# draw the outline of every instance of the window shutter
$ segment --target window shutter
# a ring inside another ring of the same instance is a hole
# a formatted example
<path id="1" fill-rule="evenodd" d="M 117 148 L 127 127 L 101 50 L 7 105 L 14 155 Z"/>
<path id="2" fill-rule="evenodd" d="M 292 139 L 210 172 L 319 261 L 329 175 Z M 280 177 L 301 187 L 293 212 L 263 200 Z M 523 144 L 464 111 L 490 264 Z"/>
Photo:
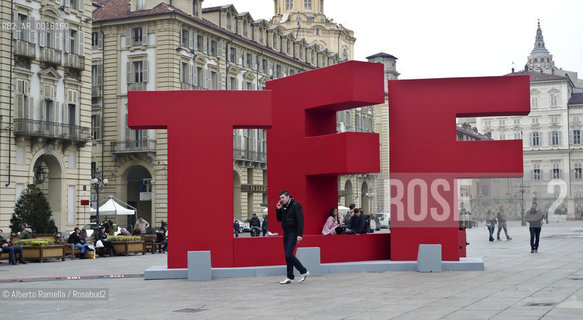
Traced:
<path id="1" fill-rule="evenodd" d="M 26 119 L 32 119 L 32 115 L 34 110 L 34 96 L 33 98 L 32 96 L 28 98 L 28 104 L 29 105 L 25 106 L 23 117 Z"/>
<path id="2" fill-rule="evenodd" d="M 103 64 L 97 66 L 97 84 L 99 85 L 103 85 Z"/>
<path id="3" fill-rule="evenodd" d="M 63 50 L 63 45 L 62 40 L 63 42 L 63 36 L 62 38 L 63 33 L 56 31 L 51 33 L 54 37 L 53 41 L 53 45 L 52 47 L 58 50 Z"/>
<path id="4" fill-rule="evenodd" d="M 572 130 L 570 131 L 569 132 L 569 138 L 568 136 L 569 140 L 568 139 L 569 143 L 569 144 L 573 144 L 574 142 L 573 135 L 574 137 L 574 131 Z"/>
<path id="5" fill-rule="evenodd" d="M 20 93 L 17 93 L 15 97 L 16 117 L 17 118 L 23 118 L 24 116 L 24 95 Z"/>
<path id="6" fill-rule="evenodd" d="M 125 118 L 125 126 L 124 124 L 125 130 L 125 140 L 131 140 L 131 131 L 128 125 L 128 116 L 126 113 Z"/>
<path id="7" fill-rule="evenodd" d="M 182 84 L 184 77 L 184 71 L 185 71 L 183 67 L 182 62 L 179 62 L 179 82 L 181 82 Z"/>
<path id="8" fill-rule="evenodd" d="M 38 32 L 39 41 L 39 46 L 41 47 L 45 47 L 46 45 L 46 31 L 42 31 L 42 30 Z"/>
<path id="9" fill-rule="evenodd" d="M 194 45 L 192 33 L 194 32 L 191 31 L 186 31 L 189 32 L 188 37 L 188 46 L 191 50 L 194 49 Z"/>
<path id="10" fill-rule="evenodd" d="M 126 69 L 127 77 L 126 82 L 129 84 L 133 83 L 132 68 L 132 63 L 128 61 L 127 64 L 127 71 Z"/>
<path id="11" fill-rule="evenodd" d="M 79 38 L 78 45 L 79 47 L 77 52 L 80 56 L 84 56 L 85 38 L 85 33 L 81 31 L 79 31 L 78 34 L 78 40 Z"/>
<path id="12" fill-rule="evenodd" d="M 533 144 L 533 134 L 531 131 L 529 134 L 529 146 L 531 146 L 532 148 Z"/>
<path id="13" fill-rule="evenodd" d="M 221 73 L 219 72 L 217 73 L 216 88 L 217 90 L 221 90 L 224 88 L 221 85 L 223 77 Z"/>
<path id="14" fill-rule="evenodd" d="M 27 80 L 23 81 L 23 94 L 28 95 L 30 94 L 30 86 L 29 81 L 25 81 Z"/>
<path id="15" fill-rule="evenodd" d="M 206 79 L 205 80 L 205 84 L 207 89 L 212 89 L 211 82 L 211 73 L 209 69 L 205 70 L 205 75 Z"/>
<path id="16" fill-rule="evenodd" d="M 222 57 L 223 45 L 223 41 L 221 40 L 220 39 L 217 43 L 217 57 L 221 58 Z"/>
<path id="17" fill-rule="evenodd" d="M 149 81 L 149 62 L 148 60 L 144 60 L 143 63 L 143 81 L 144 83 L 148 83 Z"/>
<path id="18" fill-rule="evenodd" d="M 207 42 L 208 38 L 207 36 L 203 36 L 203 51 L 204 53 L 208 53 L 208 44 Z"/>
<path id="19" fill-rule="evenodd" d="M 196 69 L 195 65 L 189 64 L 189 82 L 192 86 L 193 85 L 195 84 L 194 80 L 194 76 Z"/>
<path id="20" fill-rule="evenodd" d="M 148 27 L 147 25 L 143 27 L 142 28 L 142 45 L 148 45 L 149 38 L 148 34 L 149 35 L 148 31 Z"/>
<path id="21" fill-rule="evenodd" d="M 227 88 L 227 90 L 231 90 L 232 89 L 231 86 L 231 79 L 230 76 L 227 80 L 226 86 Z"/>
<path id="22" fill-rule="evenodd" d="M 561 133 L 559 130 L 558 135 L 558 145 L 561 145 L 562 141 Z"/>
<path id="23" fill-rule="evenodd" d="M 65 38 L 64 36 L 65 42 L 65 48 L 64 46 L 65 53 L 69 53 L 71 49 L 70 46 L 70 34 L 69 29 L 64 29 L 63 34 L 64 32 Z"/>
<path id="24" fill-rule="evenodd" d="M 549 145 L 553 145 L 552 140 L 552 136 L 553 136 L 552 132 L 549 132 L 548 138 L 549 144 Z"/>
<path id="25" fill-rule="evenodd" d="M 197 33 L 193 31 L 192 33 L 193 49 L 196 51 L 198 51 L 198 35 Z"/>
<path id="26" fill-rule="evenodd" d="M 30 16 L 29 21 L 31 25 L 32 26 L 28 32 L 27 39 L 30 43 L 36 43 L 36 23 L 34 18 Z"/>
<path id="27" fill-rule="evenodd" d="M 79 1 L 78 5 L 79 11 L 83 11 L 85 6 L 85 1 L 83 0 L 77 0 Z"/>
<path id="28" fill-rule="evenodd" d="M 125 43 L 126 47 L 131 47 L 132 43 L 132 30 L 131 28 L 127 28 L 126 31 L 126 38 Z"/>
<path id="29" fill-rule="evenodd" d="M 198 68 L 195 64 L 194 68 L 193 79 L 193 85 L 197 86 L 198 88 L 199 84 L 198 73 Z"/>

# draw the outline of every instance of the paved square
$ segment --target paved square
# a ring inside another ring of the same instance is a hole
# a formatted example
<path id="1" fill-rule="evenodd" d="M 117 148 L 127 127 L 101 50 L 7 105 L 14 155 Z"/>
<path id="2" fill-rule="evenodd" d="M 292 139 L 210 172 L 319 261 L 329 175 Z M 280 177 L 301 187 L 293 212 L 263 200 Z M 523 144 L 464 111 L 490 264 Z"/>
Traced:
<path id="1" fill-rule="evenodd" d="M 426 273 L 409 271 L 398 272 L 327 274 L 308 278 L 305 283 L 283 286 L 278 283 L 285 276 L 256 278 L 218 279 L 207 282 L 191 282 L 184 280 L 144 281 L 140 274 L 149 266 L 165 264 L 165 254 L 153 254 L 60 262 L 55 261 L 12 266 L 5 261 L 0 265 L 0 290 L 31 288 L 107 288 L 109 295 L 107 301 L 31 300 L 9 301 L 0 299 L 2 314 L 18 315 L 18 319 L 60 319 L 71 316 L 86 319 L 100 318 L 121 319 L 360 319 L 582 319 L 583 312 L 583 222 L 552 222 L 543 226 L 538 254 L 530 254 L 528 227 L 520 227 L 519 222 L 509 222 L 509 231 L 514 240 L 489 242 L 487 230 L 483 227 L 468 229 L 468 257 L 483 257 L 486 271 Z M 28 277 L 40 277 L 111 274 L 124 273 L 126 278 L 113 278 L 97 276 L 89 280 L 35 280 Z M 25 282 L 10 282 L 10 278 L 23 278 Z"/>

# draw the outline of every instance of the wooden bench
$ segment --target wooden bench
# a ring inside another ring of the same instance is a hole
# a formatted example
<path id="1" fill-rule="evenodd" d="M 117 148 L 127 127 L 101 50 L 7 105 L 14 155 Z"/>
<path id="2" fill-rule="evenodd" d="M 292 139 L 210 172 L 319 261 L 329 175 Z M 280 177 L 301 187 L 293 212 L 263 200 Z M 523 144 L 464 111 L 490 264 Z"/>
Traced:
<path id="1" fill-rule="evenodd" d="M 145 234 L 141 235 L 141 237 L 144 242 L 144 249 L 147 253 L 147 251 L 150 251 L 154 254 L 156 250 L 156 242 L 157 236 L 155 235 L 150 235 Z"/>

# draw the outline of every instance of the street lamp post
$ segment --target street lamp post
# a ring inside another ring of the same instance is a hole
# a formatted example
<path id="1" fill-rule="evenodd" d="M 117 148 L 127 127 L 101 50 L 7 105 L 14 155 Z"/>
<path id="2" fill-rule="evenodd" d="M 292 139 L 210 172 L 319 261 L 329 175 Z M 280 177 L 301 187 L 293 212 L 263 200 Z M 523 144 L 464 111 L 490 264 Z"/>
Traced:
<path id="1" fill-rule="evenodd" d="M 521 185 L 517 186 L 518 188 L 518 192 L 520 195 L 521 199 L 520 203 L 521 215 L 521 226 L 526 226 L 526 222 L 524 218 L 524 213 L 525 215 L 524 208 L 524 193 L 528 192 L 530 186 L 525 186 L 524 183 L 524 178 L 522 178 L 521 183 Z"/>
<path id="2" fill-rule="evenodd" d="M 103 173 L 98 169 L 96 169 L 94 178 L 91 179 L 91 184 L 95 190 L 96 194 L 96 203 L 97 201 L 96 210 L 96 222 L 98 225 L 100 221 L 99 210 L 100 190 L 101 190 L 108 184 L 108 180 L 107 178 L 103 178 Z"/>

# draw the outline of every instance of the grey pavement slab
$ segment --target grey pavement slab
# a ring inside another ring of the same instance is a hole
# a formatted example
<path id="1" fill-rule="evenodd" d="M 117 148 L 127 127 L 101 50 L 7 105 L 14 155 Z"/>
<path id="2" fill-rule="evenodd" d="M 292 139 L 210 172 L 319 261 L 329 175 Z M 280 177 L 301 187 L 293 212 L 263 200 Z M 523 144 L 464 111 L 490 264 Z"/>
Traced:
<path id="1" fill-rule="evenodd" d="M 74 289 L 101 288 L 108 289 L 108 300 L 73 301 L 69 300 L 8 300 L 0 298 L 1 313 L 18 315 L 18 319 L 60 319 L 71 316 L 86 319 L 168 319 L 424 319 L 581 319 L 583 314 L 583 243 L 583 222 L 568 222 L 544 224 L 538 254 L 531 254 L 528 242 L 529 232 L 517 222 L 510 222 L 509 231 L 514 240 L 489 242 L 487 230 L 482 227 L 468 230 L 468 257 L 482 257 L 485 265 L 485 271 L 444 271 L 440 273 L 421 273 L 413 271 L 364 272 L 356 273 L 327 273 L 309 278 L 306 282 L 282 286 L 278 283 L 285 275 L 261 277 L 215 279 L 203 282 L 192 282 L 185 279 L 145 281 L 141 275 L 150 266 L 165 265 L 166 254 L 152 254 L 82 260 L 53 261 L 12 266 L 5 262 L 0 265 L 0 296 L 3 290 L 56 288 L 65 290 Z M 85 280 L 62 280 L 67 279 L 86 279 L 86 275 L 112 275 L 118 276 L 99 276 Z M 36 282 L 35 277 L 46 278 Z"/>

